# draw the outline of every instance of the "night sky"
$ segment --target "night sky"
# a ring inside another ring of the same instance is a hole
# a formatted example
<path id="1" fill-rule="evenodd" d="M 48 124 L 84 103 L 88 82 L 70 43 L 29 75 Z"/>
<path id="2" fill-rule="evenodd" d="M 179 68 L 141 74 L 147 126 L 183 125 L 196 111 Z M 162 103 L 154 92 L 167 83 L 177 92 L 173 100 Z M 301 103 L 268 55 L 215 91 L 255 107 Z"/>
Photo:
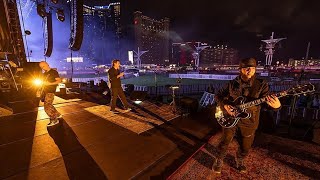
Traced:
<path id="1" fill-rule="evenodd" d="M 171 37 L 176 40 L 181 39 L 185 41 L 204 41 L 213 44 L 223 43 L 240 50 L 240 55 L 243 57 L 252 56 L 261 57 L 265 56 L 259 49 L 262 40 L 270 37 L 272 31 L 275 31 L 275 38 L 280 37 L 288 38 L 282 42 L 279 49 L 276 50 L 275 58 L 300 58 L 305 56 L 308 42 L 311 41 L 310 57 L 320 58 L 320 37 L 319 33 L 320 24 L 318 19 L 320 18 L 320 1 L 288 0 L 243 0 L 239 1 L 235 0 L 200 0 L 196 1 L 174 0 L 136 0 L 128 2 L 126 5 L 130 11 L 138 10 L 142 11 L 145 15 L 156 18 L 169 17 L 171 20 L 171 26 L 172 34 L 176 34 L 177 37 Z"/>
<path id="2" fill-rule="evenodd" d="M 261 44 L 261 39 L 269 38 L 272 32 L 275 32 L 275 38 L 286 37 L 287 39 L 282 41 L 276 51 L 274 59 L 285 60 L 289 58 L 301 58 L 305 56 L 308 42 L 311 41 L 310 57 L 316 58 L 320 58 L 320 37 L 319 33 L 320 23 L 318 22 L 320 17 L 320 1 L 312 0 L 270 0 L 266 1 L 262 0 L 200 0 L 196 1 L 178 0 L 121 0 L 121 16 L 124 27 L 124 36 L 131 34 L 126 32 L 133 24 L 133 12 L 137 10 L 142 11 L 144 15 L 157 19 L 167 17 L 171 19 L 170 28 L 170 37 L 172 42 L 193 41 L 201 41 L 206 42 L 212 45 L 219 44 L 226 44 L 239 50 L 241 57 L 247 57 L 252 56 L 264 60 L 264 53 L 259 50 Z M 25 17 L 25 29 L 31 30 L 32 34 L 27 37 L 29 48 L 32 52 L 31 56 L 33 60 L 38 61 L 43 58 L 43 43 L 41 18 L 37 14 L 35 8 L 24 6 L 31 0 L 21 0 Z M 67 57 L 71 53 L 68 49 L 68 42 L 70 35 L 70 31 L 68 17 L 64 23 L 58 21 L 53 16 L 54 46 L 52 56 L 46 60 L 56 63 Z M 86 2 L 101 4 L 110 0 L 100 0 L 88 1 Z M 128 39 L 132 40 L 132 37 L 123 37 Z M 77 55 L 77 51 L 73 54 Z"/>

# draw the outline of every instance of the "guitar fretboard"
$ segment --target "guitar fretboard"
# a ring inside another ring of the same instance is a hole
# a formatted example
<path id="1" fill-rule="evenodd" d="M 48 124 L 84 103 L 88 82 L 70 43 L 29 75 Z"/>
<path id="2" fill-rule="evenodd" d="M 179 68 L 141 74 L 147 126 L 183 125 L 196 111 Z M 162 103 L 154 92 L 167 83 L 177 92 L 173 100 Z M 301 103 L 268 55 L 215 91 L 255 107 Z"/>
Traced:
<path id="1" fill-rule="evenodd" d="M 250 107 L 258 105 L 262 103 L 266 102 L 266 97 L 262 97 L 264 98 L 256 99 L 256 100 L 245 103 L 238 106 L 238 108 L 242 109 L 246 109 Z M 287 95 L 285 90 L 284 92 L 283 90 L 283 92 L 272 94 L 279 98 L 282 97 L 286 96 Z"/>

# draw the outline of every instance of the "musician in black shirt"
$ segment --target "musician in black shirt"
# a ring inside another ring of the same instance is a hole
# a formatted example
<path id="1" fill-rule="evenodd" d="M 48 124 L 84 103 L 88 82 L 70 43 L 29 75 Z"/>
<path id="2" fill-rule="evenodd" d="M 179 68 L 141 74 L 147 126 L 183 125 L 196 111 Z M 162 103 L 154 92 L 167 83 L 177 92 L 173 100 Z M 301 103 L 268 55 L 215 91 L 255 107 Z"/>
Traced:
<path id="1" fill-rule="evenodd" d="M 61 79 L 57 71 L 53 69 L 51 69 L 48 63 L 44 61 L 40 61 L 39 65 L 42 70 L 44 70 L 43 77 L 43 83 L 44 103 L 44 109 L 47 114 L 50 118 L 50 122 L 48 125 L 48 126 L 52 126 L 58 124 L 59 122 L 58 118 L 62 117 L 61 116 L 61 114 L 57 111 L 53 105 L 53 102 L 56 90 L 57 85 L 61 82 Z"/>
<path id="2" fill-rule="evenodd" d="M 224 88 L 220 89 L 218 93 L 215 96 L 215 100 L 219 106 L 223 108 L 228 114 L 232 116 L 236 116 L 235 108 L 230 105 L 230 101 L 233 101 L 240 96 L 245 97 L 249 99 L 256 99 L 266 97 L 266 103 L 273 109 L 278 109 L 281 107 L 281 103 L 277 97 L 273 95 L 269 95 L 269 86 L 266 81 L 258 78 L 256 78 L 256 60 L 253 58 L 249 58 L 245 59 L 241 59 L 239 67 L 240 71 L 240 75 L 233 80 L 226 84 Z M 233 138 L 238 131 L 240 137 L 239 141 L 239 150 L 238 148 L 236 163 L 237 161 L 237 167 L 240 172 L 246 172 L 246 168 L 244 162 L 244 158 L 247 156 L 253 142 L 256 129 L 258 128 L 260 111 L 260 105 L 246 109 L 251 114 L 251 118 L 240 119 L 236 126 L 229 128 L 223 128 L 223 134 L 220 142 L 218 146 L 218 154 L 213 165 L 213 173 L 221 173 L 221 169 L 223 164 L 223 160 L 226 155 L 227 149 Z"/>
<path id="3" fill-rule="evenodd" d="M 119 112 L 115 110 L 117 98 L 119 97 L 123 104 L 125 109 L 128 111 L 132 110 L 129 107 L 129 106 L 122 88 L 121 86 L 121 82 L 120 78 L 124 76 L 124 74 L 122 71 L 120 74 L 120 60 L 116 59 L 112 61 L 112 68 L 110 68 L 108 72 L 110 85 L 111 87 L 111 102 L 110 104 L 111 108 L 111 112 L 116 113 L 118 113 Z"/>

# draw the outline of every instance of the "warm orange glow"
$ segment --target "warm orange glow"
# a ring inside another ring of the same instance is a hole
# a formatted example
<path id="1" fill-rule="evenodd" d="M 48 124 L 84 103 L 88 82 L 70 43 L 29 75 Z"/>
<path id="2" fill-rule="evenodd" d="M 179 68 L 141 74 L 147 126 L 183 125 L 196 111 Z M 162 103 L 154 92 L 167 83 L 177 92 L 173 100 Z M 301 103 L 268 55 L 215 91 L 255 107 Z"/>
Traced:
<path id="1" fill-rule="evenodd" d="M 33 84 L 37 86 L 41 86 L 43 83 L 44 82 L 40 79 L 34 79 Z"/>

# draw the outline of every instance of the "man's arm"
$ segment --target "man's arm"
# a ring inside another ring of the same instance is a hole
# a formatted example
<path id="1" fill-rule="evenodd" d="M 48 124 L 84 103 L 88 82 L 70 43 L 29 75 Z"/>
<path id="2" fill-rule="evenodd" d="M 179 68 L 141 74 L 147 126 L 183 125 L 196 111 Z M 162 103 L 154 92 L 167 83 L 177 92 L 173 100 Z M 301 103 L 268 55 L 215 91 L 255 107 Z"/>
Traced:
<path id="1" fill-rule="evenodd" d="M 229 86 L 230 82 L 226 84 L 215 94 L 215 96 L 214 97 L 217 104 L 222 107 L 225 105 L 228 99 L 229 93 Z"/>
<path id="2" fill-rule="evenodd" d="M 228 99 L 230 94 L 229 91 L 229 87 L 231 83 L 231 80 L 230 82 L 223 86 L 223 88 L 219 90 L 217 94 L 215 96 L 215 100 L 219 106 L 226 110 L 229 115 L 234 116 L 236 115 L 236 112 L 234 107 L 228 104 Z"/>
<path id="3" fill-rule="evenodd" d="M 61 83 L 62 80 L 61 79 L 59 76 L 58 72 L 55 72 L 53 76 L 55 77 L 55 81 L 53 82 L 45 82 L 45 85 L 56 85 L 60 83 Z"/>
<path id="4" fill-rule="evenodd" d="M 110 81 L 111 82 L 115 81 L 117 78 L 117 76 L 113 68 L 111 68 L 110 70 L 109 68 L 108 74 Z"/>
<path id="5" fill-rule="evenodd" d="M 111 82 L 123 76 L 124 73 L 119 73 L 121 74 L 117 75 L 115 70 L 114 69 L 110 69 L 108 72 L 109 78 L 111 81 Z"/>
<path id="6" fill-rule="evenodd" d="M 60 77 L 54 79 L 57 81 L 54 82 L 50 82 L 52 83 L 49 82 L 45 84 L 47 85 L 56 85 L 60 83 L 62 82 L 60 81 L 62 81 Z"/>
<path id="7" fill-rule="evenodd" d="M 272 95 L 270 95 L 270 91 L 269 84 L 265 81 L 263 81 L 262 86 L 262 90 L 260 94 L 260 97 L 267 97 L 266 102 L 272 109 L 277 111 L 278 110 L 281 108 L 281 104 L 279 100 L 276 96 Z"/>

